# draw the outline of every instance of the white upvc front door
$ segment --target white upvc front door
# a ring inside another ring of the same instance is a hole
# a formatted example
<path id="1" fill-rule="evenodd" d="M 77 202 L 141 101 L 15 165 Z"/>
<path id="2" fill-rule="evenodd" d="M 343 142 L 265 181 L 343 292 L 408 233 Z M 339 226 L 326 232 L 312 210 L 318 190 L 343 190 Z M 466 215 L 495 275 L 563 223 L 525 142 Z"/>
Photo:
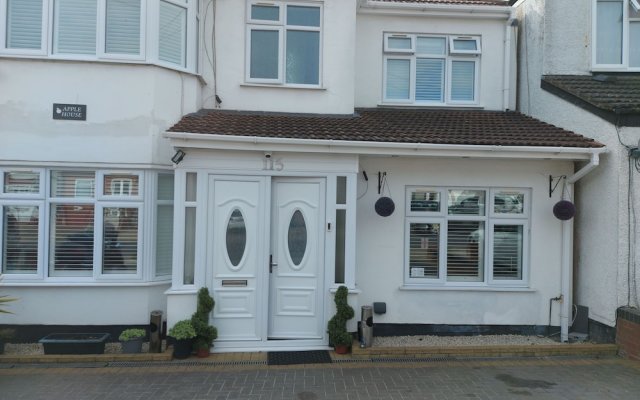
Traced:
<path id="1" fill-rule="evenodd" d="M 211 175 L 209 179 L 208 256 L 211 290 L 216 301 L 213 323 L 217 326 L 219 334 L 217 343 L 224 347 L 224 342 L 244 342 L 248 346 L 264 346 L 270 341 L 281 343 L 287 341 L 321 344 L 325 338 L 324 320 L 325 178 L 275 178 L 260 176 L 231 176 Z"/>

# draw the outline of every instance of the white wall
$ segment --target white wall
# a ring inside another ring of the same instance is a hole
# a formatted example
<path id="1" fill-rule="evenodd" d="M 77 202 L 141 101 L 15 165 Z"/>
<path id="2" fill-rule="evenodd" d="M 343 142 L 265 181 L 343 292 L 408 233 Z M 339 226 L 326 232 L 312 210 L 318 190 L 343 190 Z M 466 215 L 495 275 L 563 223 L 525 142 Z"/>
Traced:
<path id="1" fill-rule="evenodd" d="M 102 287 L 98 286 L 42 286 L 34 284 L 33 286 L 13 287 L 2 287 L 2 294 L 19 299 L 5 306 L 14 314 L 2 314 L 1 324 L 72 325 L 121 325 L 148 324 L 150 312 L 154 310 L 162 310 L 166 316 L 166 298 L 162 293 L 168 288 L 168 284 L 153 286 Z"/>
<path id="2" fill-rule="evenodd" d="M 32 162 L 81 162 L 94 163 L 169 164 L 172 153 L 168 140 L 161 138 L 162 132 L 178 121 L 182 115 L 198 109 L 200 85 L 196 77 L 155 66 L 115 64 L 91 62 L 69 62 L 2 58 L 0 69 L 0 161 L 27 163 Z M 61 121 L 52 119 L 52 103 L 87 104 L 87 121 Z"/>
<path id="3" fill-rule="evenodd" d="M 482 50 L 479 79 L 480 85 L 479 106 L 489 110 L 503 110 L 504 44 L 506 19 L 496 20 L 457 19 L 440 17 L 401 16 L 395 15 L 387 16 L 367 14 L 358 14 L 357 24 L 356 67 L 356 98 L 355 103 L 357 107 L 375 107 L 382 101 L 383 69 L 383 32 L 411 33 L 448 34 L 471 35 L 482 35 Z"/>
<path id="4" fill-rule="evenodd" d="M 290 88 L 264 85 L 260 86 L 245 84 L 246 4 L 245 0 L 217 0 L 216 31 L 216 56 L 217 93 L 222 101 L 221 108 L 235 110 L 252 110 L 282 112 L 341 114 L 349 114 L 353 112 L 354 85 L 353 81 L 354 71 L 355 22 L 356 0 L 324 0 L 323 16 L 321 78 L 322 88 L 316 89 Z M 203 100 L 205 108 L 214 108 L 213 93 L 210 86 L 206 88 Z M 203 60 L 203 75 L 208 82 L 213 82 L 212 67 L 207 60 Z"/>
<path id="5" fill-rule="evenodd" d="M 457 159 L 443 160 L 361 157 L 361 167 L 370 177 L 368 191 L 364 182 L 360 178 L 358 194 L 367 193 L 358 201 L 357 222 L 357 287 L 363 291 L 359 298 L 360 305 L 379 301 L 387 303 L 387 314 L 374 316 L 376 323 L 469 324 L 547 325 L 549 298 L 560 295 L 561 235 L 561 222 L 552 215 L 553 205 L 561 198 L 558 190 L 550 199 L 548 195 L 548 175 L 570 174 L 573 170 L 573 163 L 564 161 L 522 161 Z M 410 291 L 402 290 L 404 265 L 405 185 L 488 187 L 519 187 L 532 189 L 529 291 L 523 291 L 433 290 Z M 386 171 L 391 195 L 396 205 L 395 212 L 385 219 L 374 212 L 374 203 L 378 198 L 376 176 L 378 171 Z M 552 325 L 559 325 L 559 308 L 556 302 L 552 314 Z"/>

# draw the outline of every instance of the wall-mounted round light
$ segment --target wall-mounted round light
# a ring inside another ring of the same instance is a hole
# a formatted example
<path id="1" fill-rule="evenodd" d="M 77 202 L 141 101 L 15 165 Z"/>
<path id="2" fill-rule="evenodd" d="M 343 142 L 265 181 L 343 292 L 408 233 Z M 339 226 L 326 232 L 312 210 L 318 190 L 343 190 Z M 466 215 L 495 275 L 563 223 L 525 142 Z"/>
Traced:
<path id="1" fill-rule="evenodd" d="M 554 205 L 553 209 L 553 213 L 555 217 L 563 221 L 569 220 L 575 216 L 576 210 L 575 205 L 571 202 L 566 200 L 562 200 Z"/>
<path id="2" fill-rule="evenodd" d="M 388 197 L 380 197 L 375 204 L 375 210 L 378 215 L 385 217 L 389 216 L 393 213 L 395 209 L 395 205 L 392 199 Z"/>

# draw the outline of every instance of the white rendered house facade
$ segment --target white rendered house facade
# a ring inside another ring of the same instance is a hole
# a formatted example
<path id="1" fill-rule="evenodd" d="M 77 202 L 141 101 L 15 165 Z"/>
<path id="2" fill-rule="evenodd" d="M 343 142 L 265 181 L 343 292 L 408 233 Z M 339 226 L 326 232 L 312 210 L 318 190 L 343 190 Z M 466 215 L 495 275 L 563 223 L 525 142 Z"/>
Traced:
<path id="1" fill-rule="evenodd" d="M 2 67 L 10 77 L 2 103 L 2 146 L 3 291 L 20 299 L 5 323 L 15 325 L 143 325 L 152 309 L 164 309 L 169 326 L 194 313 L 197 288 L 207 286 L 217 302 L 212 318 L 220 333 L 214 348 L 219 351 L 327 347 L 326 323 L 332 314 L 332 293 L 340 284 L 349 287 L 352 306 L 386 303 L 386 312 L 375 315 L 379 332 L 428 331 L 444 325 L 479 331 L 539 331 L 548 325 L 567 328 L 568 310 L 556 305 L 549 316 L 547 299 L 569 293 L 572 223 L 558 221 L 550 211 L 561 195 L 549 195 L 548 175 L 577 179 L 595 167 L 604 148 L 600 144 L 510 111 L 515 108 L 515 33 L 512 10 L 504 1 L 485 0 L 461 6 L 437 0 L 410 3 L 390 1 L 214 1 L 96 1 L 82 7 L 70 0 L 31 1 L 28 12 L 15 5 L 26 3 L 4 0 Z M 52 119 L 54 105 L 85 105 L 86 121 Z M 40 9 L 41 31 L 21 31 L 15 21 Z M 391 198 L 395 209 L 389 209 L 374 211 L 380 197 Z M 574 176 L 575 161 L 589 165 Z M 81 28 L 96 35 L 72 36 Z M 177 149 L 183 157 L 170 162 Z"/>

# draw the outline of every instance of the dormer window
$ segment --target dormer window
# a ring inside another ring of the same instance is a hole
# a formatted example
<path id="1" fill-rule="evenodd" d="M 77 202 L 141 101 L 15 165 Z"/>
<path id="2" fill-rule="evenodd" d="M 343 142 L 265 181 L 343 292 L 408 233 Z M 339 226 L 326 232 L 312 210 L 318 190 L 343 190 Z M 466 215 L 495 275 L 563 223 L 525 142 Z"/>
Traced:
<path id="1" fill-rule="evenodd" d="M 384 70 L 383 103 L 394 104 L 438 105 L 473 105 L 478 103 L 478 87 L 479 59 L 481 52 L 481 40 L 479 36 L 468 36 L 388 33 L 384 35 Z"/>
<path id="2" fill-rule="evenodd" d="M 252 83 L 301 87 L 320 87 L 321 55 L 322 6 L 314 3 L 272 2 L 248 1 L 247 8 L 246 82 Z"/>
<path id="3" fill-rule="evenodd" d="M 594 44 L 593 65 L 595 70 L 640 70 L 640 0 L 594 0 Z"/>

